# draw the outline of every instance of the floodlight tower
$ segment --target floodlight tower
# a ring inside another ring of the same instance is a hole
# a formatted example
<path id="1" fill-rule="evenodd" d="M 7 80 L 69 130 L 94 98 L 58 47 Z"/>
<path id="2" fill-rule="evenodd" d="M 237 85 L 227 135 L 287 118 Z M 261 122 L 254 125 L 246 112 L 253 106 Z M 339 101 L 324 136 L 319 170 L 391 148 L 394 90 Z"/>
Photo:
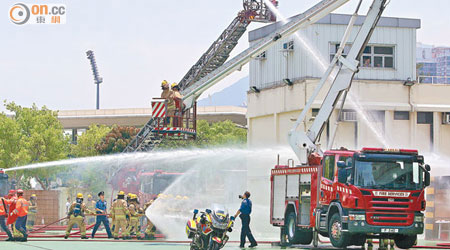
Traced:
<path id="1" fill-rule="evenodd" d="M 103 78 L 99 76 L 99 74 L 95 59 L 94 53 L 92 50 L 88 50 L 86 53 L 88 59 L 89 59 L 94 78 L 94 82 L 97 86 L 97 91 L 96 108 L 97 110 L 100 109 L 99 100 L 99 84 L 103 82 Z"/>

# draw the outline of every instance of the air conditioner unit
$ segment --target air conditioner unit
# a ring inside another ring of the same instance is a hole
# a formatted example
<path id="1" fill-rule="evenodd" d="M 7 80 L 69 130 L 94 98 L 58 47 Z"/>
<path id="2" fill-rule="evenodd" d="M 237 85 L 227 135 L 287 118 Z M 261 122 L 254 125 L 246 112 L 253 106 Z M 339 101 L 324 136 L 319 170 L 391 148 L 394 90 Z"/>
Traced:
<path id="1" fill-rule="evenodd" d="M 342 111 L 340 119 L 342 121 L 349 121 L 353 122 L 357 121 L 357 115 L 356 111 Z"/>
<path id="2" fill-rule="evenodd" d="M 286 51 L 293 51 L 294 49 L 294 41 L 290 41 L 283 44 L 283 50 Z"/>
<path id="3" fill-rule="evenodd" d="M 442 122 L 444 124 L 450 124 L 450 112 L 445 112 L 443 113 Z"/>

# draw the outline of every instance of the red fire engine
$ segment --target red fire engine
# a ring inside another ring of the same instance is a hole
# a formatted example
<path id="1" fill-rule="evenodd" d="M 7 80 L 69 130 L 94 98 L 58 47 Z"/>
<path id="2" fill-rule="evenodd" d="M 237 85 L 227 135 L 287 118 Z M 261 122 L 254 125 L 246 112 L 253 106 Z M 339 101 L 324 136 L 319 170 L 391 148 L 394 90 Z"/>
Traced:
<path id="1" fill-rule="evenodd" d="M 141 200 L 146 201 L 156 198 L 158 194 L 162 193 L 175 179 L 183 174 L 178 172 L 168 172 L 160 170 L 148 171 L 143 171 L 132 167 L 120 169 L 112 179 L 111 184 L 114 188 L 114 190 L 120 190 L 129 193 L 138 194 Z"/>
<path id="2" fill-rule="evenodd" d="M 384 0 L 373 0 L 372 5 L 356 35 L 347 56 L 341 55 L 357 18 L 358 7 L 349 22 L 336 55 L 305 106 L 289 134 L 289 142 L 299 160 L 299 166 L 295 165 L 291 159 L 286 166 L 277 165 L 271 172 L 271 224 L 281 228 L 280 238 L 283 244 L 309 244 L 318 245 L 320 235 L 328 237 L 334 247 L 344 248 L 350 245 L 364 245 L 367 238 L 380 238 L 380 249 L 384 249 L 384 239 L 393 239 L 399 248 L 411 248 L 417 240 L 417 235 L 423 233 L 423 212 L 425 208 L 424 189 L 430 182 L 430 167 L 424 163 L 424 158 L 415 150 L 390 150 L 379 148 L 363 148 L 360 152 L 346 149 L 322 151 L 318 142 L 320 137 L 340 99 L 341 111 L 354 76 L 358 71 L 361 56 L 388 2 Z M 301 128 L 313 103 L 327 82 L 332 82 L 313 123 L 306 132 Z M 333 144 L 334 131 L 329 141 L 328 148 Z"/>
<path id="3" fill-rule="evenodd" d="M 423 223 L 424 219 L 422 212 L 425 208 L 424 189 L 430 183 L 429 166 L 424 164 L 424 158 L 415 150 L 388 150 L 380 148 L 364 148 L 360 151 L 355 151 L 342 149 L 326 151 L 322 157 L 315 155 L 310 156 L 311 165 L 307 166 L 278 165 L 271 171 L 271 224 L 281 227 L 281 239 L 282 243 L 301 244 L 310 244 L 318 234 L 329 238 L 334 247 L 345 247 L 351 245 L 363 245 L 367 238 L 377 237 L 394 239 L 397 246 L 406 249 L 411 247 L 416 241 L 418 234 L 422 234 L 424 229 Z M 314 244 L 317 245 L 317 237 Z"/>

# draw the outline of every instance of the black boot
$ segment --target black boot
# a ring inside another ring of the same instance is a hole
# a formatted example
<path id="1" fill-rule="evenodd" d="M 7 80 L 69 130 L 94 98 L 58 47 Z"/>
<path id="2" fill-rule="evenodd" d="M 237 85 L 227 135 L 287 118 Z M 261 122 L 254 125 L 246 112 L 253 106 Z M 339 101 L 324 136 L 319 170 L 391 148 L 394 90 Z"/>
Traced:
<path id="1" fill-rule="evenodd" d="M 16 240 L 12 237 L 8 237 L 5 241 L 14 241 Z"/>

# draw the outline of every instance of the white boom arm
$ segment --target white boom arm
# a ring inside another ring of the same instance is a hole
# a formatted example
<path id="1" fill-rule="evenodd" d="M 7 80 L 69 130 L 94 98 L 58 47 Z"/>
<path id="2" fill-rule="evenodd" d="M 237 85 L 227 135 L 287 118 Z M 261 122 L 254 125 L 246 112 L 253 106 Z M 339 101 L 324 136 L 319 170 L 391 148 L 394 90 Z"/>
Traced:
<path id="1" fill-rule="evenodd" d="M 196 99 L 206 90 L 233 72 L 242 68 L 247 63 L 268 48 L 272 46 L 282 37 L 288 36 L 298 31 L 298 30 L 314 23 L 344 4 L 350 0 L 323 0 L 305 12 L 288 23 L 279 28 L 274 34 L 263 39 L 261 41 L 247 49 L 201 79 L 182 91 L 184 97 L 183 101 L 185 105 L 186 109 L 188 109 L 192 107 Z"/>
<path id="2" fill-rule="evenodd" d="M 370 38 L 381 16 L 386 4 L 387 0 L 373 0 L 373 2 L 347 56 L 343 58 L 342 53 L 356 18 L 359 5 L 348 26 L 340 45 L 340 47 L 329 67 L 311 96 L 289 134 L 289 142 L 294 151 L 299 159 L 301 164 L 308 164 L 308 155 L 314 152 L 321 152 L 320 148 L 316 144 L 325 126 L 336 106 L 342 94 L 350 89 L 354 75 L 358 72 L 360 57 Z M 314 100 L 315 100 L 321 89 L 327 81 L 331 81 L 331 86 L 313 123 L 306 133 L 299 129 L 299 125 L 304 121 L 307 113 L 310 109 Z"/>

